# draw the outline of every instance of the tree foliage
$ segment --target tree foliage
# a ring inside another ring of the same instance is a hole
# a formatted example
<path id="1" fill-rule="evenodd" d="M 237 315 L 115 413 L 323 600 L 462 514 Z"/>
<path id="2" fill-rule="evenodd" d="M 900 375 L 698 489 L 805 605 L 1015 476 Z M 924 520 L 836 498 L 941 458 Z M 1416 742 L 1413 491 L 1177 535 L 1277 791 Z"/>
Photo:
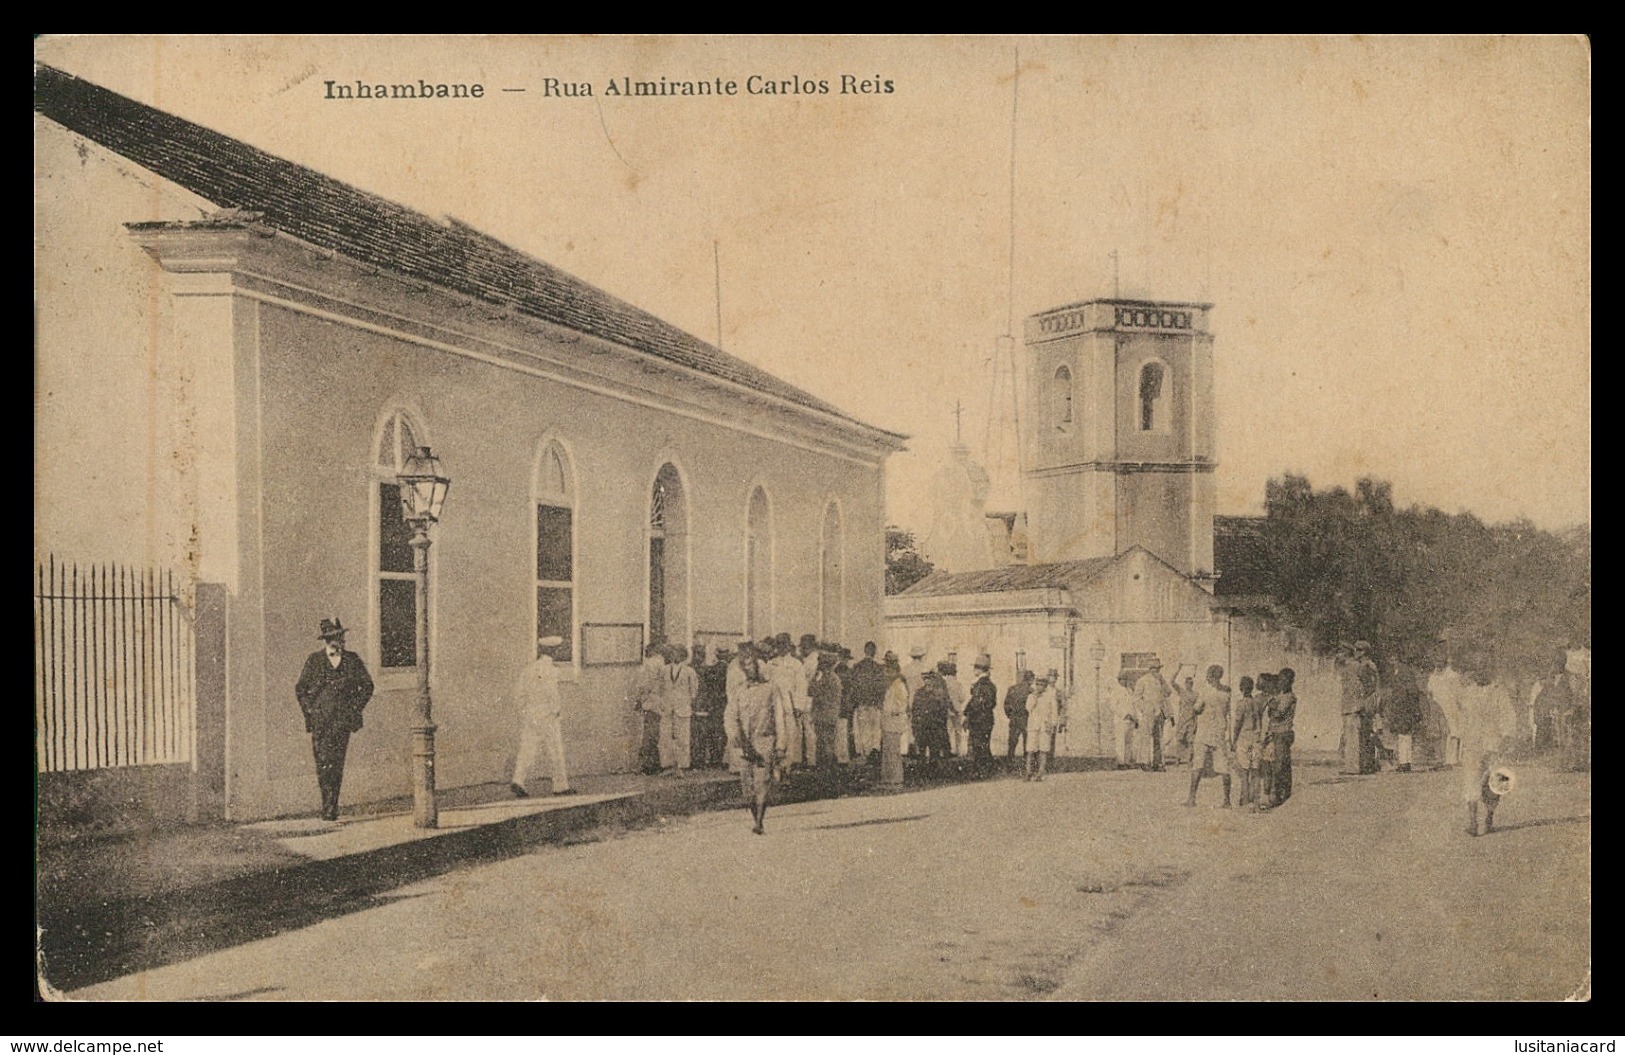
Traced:
<path id="1" fill-rule="evenodd" d="M 1390 483 L 1365 477 L 1352 494 L 1341 486 L 1317 492 L 1304 476 L 1288 475 L 1267 485 L 1265 535 L 1277 581 L 1277 598 L 1291 620 L 1310 631 L 1319 649 L 1364 639 L 1387 661 L 1426 666 L 1448 648 L 1452 655 L 1471 653 L 1490 659 L 1503 675 L 1530 677 L 1548 672 L 1556 649 L 1590 644 L 1590 526 L 1557 533 L 1540 530 L 1526 520 L 1489 526 L 1470 514 L 1448 514 L 1433 508 L 1395 509 Z"/>
<path id="2" fill-rule="evenodd" d="M 886 566 L 885 591 L 887 595 L 900 593 L 933 572 L 935 566 L 919 553 L 914 534 L 894 526 L 887 526 L 886 531 Z"/>

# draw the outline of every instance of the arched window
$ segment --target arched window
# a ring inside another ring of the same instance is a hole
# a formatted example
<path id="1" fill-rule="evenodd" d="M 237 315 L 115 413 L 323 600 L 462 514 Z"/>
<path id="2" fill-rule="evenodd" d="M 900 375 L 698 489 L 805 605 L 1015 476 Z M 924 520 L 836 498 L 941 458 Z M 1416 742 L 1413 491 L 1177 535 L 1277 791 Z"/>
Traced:
<path id="1" fill-rule="evenodd" d="M 833 500 L 827 504 L 823 520 L 821 543 L 821 639 L 828 642 L 840 642 L 844 634 L 844 576 L 842 523 L 838 505 Z"/>
<path id="2" fill-rule="evenodd" d="M 425 442 L 424 430 L 401 409 L 391 411 L 384 420 L 375 454 L 376 500 L 374 504 L 376 548 L 372 562 L 376 603 L 376 640 L 378 647 L 378 665 L 381 670 L 414 668 L 417 661 L 417 585 L 411 541 L 413 532 L 403 519 L 398 474 L 417 446 Z"/>
<path id="3" fill-rule="evenodd" d="M 1068 429 L 1073 421 L 1073 381 L 1070 369 L 1064 364 L 1057 368 L 1052 381 L 1052 415 L 1055 426 L 1060 429 Z"/>
<path id="4" fill-rule="evenodd" d="M 747 638 L 757 640 L 773 632 L 771 584 L 772 566 L 772 533 L 771 508 L 765 491 L 759 486 L 753 489 L 748 500 L 747 517 L 745 626 Z"/>
<path id="5" fill-rule="evenodd" d="M 686 498 L 681 478 L 675 467 L 668 461 L 658 472 L 652 488 L 649 518 L 649 641 L 687 644 L 688 569 L 687 562 L 687 513 Z"/>
<path id="6" fill-rule="evenodd" d="M 1148 362 L 1141 368 L 1139 379 L 1139 427 L 1141 431 L 1164 431 L 1168 427 L 1167 414 L 1168 403 L 1167 394 L 1168 387 L 1165 367 L 1160 362 Z"/>
<path id="7" fill-rule="evenodd" d="M 557 636 L 563 638 L 564 644 L 554 652 L 555 659 L 565 663 L 573 660 L 575 637 L 575 581 L 574 572 L 575 484 L 568 453 L 557 440 L 546 442 L 540 450 L 533 475 L 532 496 L 535 512 L 535 558 L 534 569 L 536 597 L 535 637 Z"/>

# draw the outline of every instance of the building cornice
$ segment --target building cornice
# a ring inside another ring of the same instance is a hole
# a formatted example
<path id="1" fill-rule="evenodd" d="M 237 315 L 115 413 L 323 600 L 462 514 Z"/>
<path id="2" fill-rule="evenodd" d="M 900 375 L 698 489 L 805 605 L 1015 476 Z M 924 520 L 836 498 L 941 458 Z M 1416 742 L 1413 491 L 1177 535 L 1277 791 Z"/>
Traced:
<path id="1" fill-rule="evenodd" d="M 1201 302 L 1163 301 L 1112 298 L 1089 300 L 1061 306 L 1028 316 L 1025 323 L 1025 341 L 1029 346 L 1089 334 L 1115 333 L 1119 338 L 1130 336 L 1189 339 L 1209 333 L 1208 316 L 1213 304 Z"/>
<path id="2" fill-rule="evenodd" d="M 938 619 L 945 616 L 983 617 L 993 615 L 1069 614 L 1075 610 L 1069 590 L 1061 588 L 1033 589 L 933 595 L 913 597 L 905 595 L 887 596 L 883 602 L 887 619 Z"/>

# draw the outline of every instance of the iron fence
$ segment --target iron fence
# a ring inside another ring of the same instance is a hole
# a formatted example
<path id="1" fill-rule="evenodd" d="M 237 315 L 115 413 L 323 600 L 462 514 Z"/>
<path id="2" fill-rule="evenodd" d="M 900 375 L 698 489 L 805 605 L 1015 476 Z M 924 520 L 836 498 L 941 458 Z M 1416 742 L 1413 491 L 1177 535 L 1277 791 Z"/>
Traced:
<path id="1" fill-rule="evenodd" d="M 193 621 L 171 571 L 106 564 L 85 566 L 60 562 L 53 556 L 36 563 L 35 616 L 36 660 L 36 736 L 38 769 L 43 772 L 193 762 L 195 706 Z"/>

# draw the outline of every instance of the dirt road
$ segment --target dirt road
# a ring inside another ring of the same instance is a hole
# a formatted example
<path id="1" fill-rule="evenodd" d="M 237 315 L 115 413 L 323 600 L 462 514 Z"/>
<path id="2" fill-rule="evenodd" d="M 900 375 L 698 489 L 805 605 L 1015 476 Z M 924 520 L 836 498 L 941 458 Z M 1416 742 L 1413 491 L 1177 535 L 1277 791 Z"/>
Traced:
<path id="1" fill-rule="evenodd" d="M 1451 772 L 1338 780 L 1329 768 L 1300 767 L 1299 793 L 1284 809 L 1260 815 L 1218 809 L 1218 782 L 1204 783 L 1199 807 L 1183 808 L 1185 773 L 1100 772 L 1053 775 L 1042 784 L 1000 780 L 888 796 L 813 802 L 773 810 L 765 837 L 752 836 L 744 811 L 703 814 L 463 869 L 400 888 L 377 906 L 71 993 L 87 999 L 1029 999 L 1430 998 L 1561 999 L 1583 986 L 1590 957 L 1589 778 L 1528 769 L 1500 833 L 1476 840 L 1463 835 Z"/>

